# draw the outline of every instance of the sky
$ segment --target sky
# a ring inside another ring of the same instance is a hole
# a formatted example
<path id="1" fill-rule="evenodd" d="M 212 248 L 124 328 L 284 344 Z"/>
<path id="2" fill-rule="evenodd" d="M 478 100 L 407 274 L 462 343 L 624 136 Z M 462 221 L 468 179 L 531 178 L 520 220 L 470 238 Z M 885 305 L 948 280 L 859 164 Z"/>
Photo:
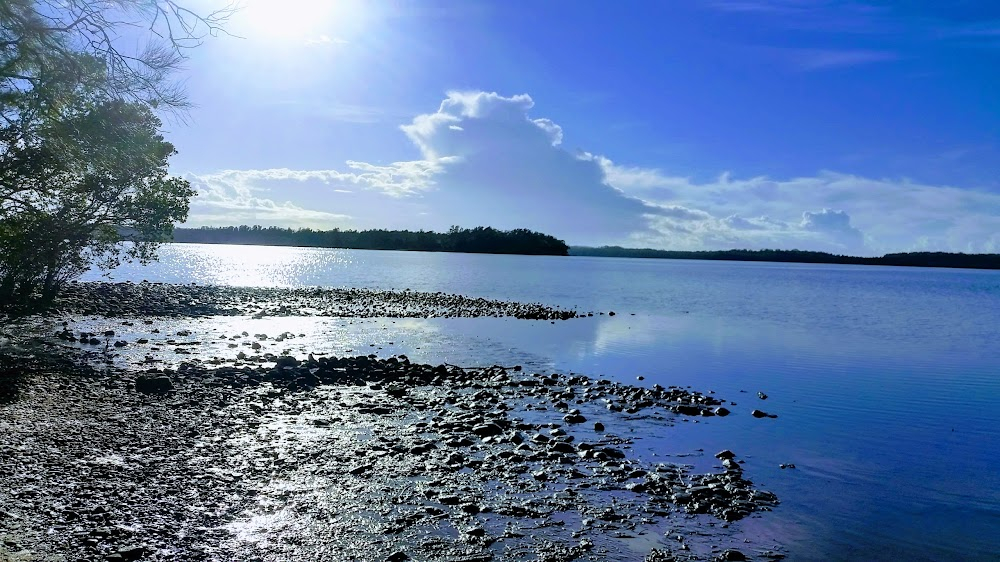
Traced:
<path id="1" fill-rule="evenodd" d="M 178 147 L 170 172 L 188 179 L 197 191 L 186 226 L 253 224 L 317 228 L 444 230 L 453 225 L 528 228 L 554 235 L 573 245 L 615 245 L 683 250 L 778 247 L 868 256 L 900 251 L 1000 252 L 1000 1 L 679 0 L 666 2 L 472 1 L 245 0 L 223 34 L 192 50 L 182 76 L 194 108 L 182 119 L 166 119 L 166 137 Z M 190 0 L 202 12 L 222 5 L 216 0 Z"/>

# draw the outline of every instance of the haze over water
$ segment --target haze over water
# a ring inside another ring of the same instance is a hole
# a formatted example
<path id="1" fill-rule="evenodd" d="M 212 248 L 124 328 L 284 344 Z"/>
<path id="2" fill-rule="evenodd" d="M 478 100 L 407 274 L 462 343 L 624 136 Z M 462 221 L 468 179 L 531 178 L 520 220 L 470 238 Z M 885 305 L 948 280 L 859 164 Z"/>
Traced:
<path id="1" fill-rule="evenodd" d="M 112 280 L 284 287 L 326 286 L 416 290 L 542 303 L 595 312 L 595 317 L 555 323 L 490 319 L 363 321 L 334 331 L 328 319 L 244 319 L 265 330 L 269 323 L 314 332 L 319 351 L 392 354 L 405 353 L 414 360 L 475 365 L 523 363 L 529 370 L 585 373 L 635 384 L 688 385 L 738 403 L 728 418 L 676 424 L 672 429 L 642 421 L 636 427 L 635 451 L 650 459 L 712 467 L 714 451 L 729 448 L 746 461 L 747 476 L 783 500 L 777 510 L 732 525 L 752 541 L 783 544 L 792 559 L 943 560 L 991 559 L 1000 549 L 1000 419 L 1000 351 L 996 313 L 1000 308 L 1000 271 L 760 263 L 511 256 L 237 246 L 165 245 L 159 263 L 146 267 L 127 265 L 112 272 Z M 748 414 L 755 407 L 780 416 L 776 419 L 754 419 Z M 796 469 L 779 469 L 781 463 L 795 463 Z M 86 280 L 103 279 L 91 272 Z"/>

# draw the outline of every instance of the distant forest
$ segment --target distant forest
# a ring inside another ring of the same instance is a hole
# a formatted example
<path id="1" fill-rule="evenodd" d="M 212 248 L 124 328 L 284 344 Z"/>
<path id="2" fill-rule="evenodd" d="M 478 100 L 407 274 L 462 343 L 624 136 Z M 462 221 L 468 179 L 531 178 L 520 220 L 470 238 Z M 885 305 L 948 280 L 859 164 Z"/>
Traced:
<path id="1" fill-rule="evenodd" d="M 570 255 L 579 256 L 678 259 L 780 262 L 905 266 L 992 269 L 1000 269 L 1000 254 L 973 254 L 934 252 L 895 253 L 877 257 L 859 257 L 838 255 L 821 252 L 793 250 L 744 250 L 704 251 L 671 251 L 648 249 L 635 249 L 616 246 L 594 247 L 581 247 L 575 246 L 570 248 Z"/>
<path id="2" fill-rule="evenodd" d="M 203 243 L 314 247 L 383 250 L 393 250 L 538 255 L 568 255 L 569 248 L 565 242 L 548 235 L 524 229 L 504 231 L 489 227 L 463 228 L 454 226 L 445 233 L 427 231 L 385 230 L 334 230 L 290 229 L 244 225 L 235 227 L 174 228 L 173 241 L 180 243 Z"/>

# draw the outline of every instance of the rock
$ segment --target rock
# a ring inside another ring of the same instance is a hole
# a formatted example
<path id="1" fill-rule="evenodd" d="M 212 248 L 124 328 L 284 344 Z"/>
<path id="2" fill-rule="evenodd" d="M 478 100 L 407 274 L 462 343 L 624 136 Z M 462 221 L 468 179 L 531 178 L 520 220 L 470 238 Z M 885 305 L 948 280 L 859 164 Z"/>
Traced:
<path id="1" fill-rule="evenodd" d="M 773 414 L 769 414 L 760 410 L 753 410 L 751 415 L 756 418 L 777 418 L 777 415 Z"/>
<path id="2" fill-rule="evenodd" d="M 760 399 L 765 400 L 768 398 L 768 395 L 762 392 L 758 391 L 757 394 Z"/>
<path id="3" fill-rule="evenodd" d="M 499 435 L 503 434 L 503 429 L 495 424 L 481 424 L 483 425 L 478 425 L 472 428 L 472 433 L 482 438 Z"/>
<path id="4" fill-rule="evenodd" d="M 738 562 L 747 560 L 746 556 L 741 552 L 735 549 L 727 549 L 718 555 L 717 558 L 720 562 Z"/>
<path id="5" fill-rule="evenodd" d="M 403 562 L 410 559 L 410 558 L 405 552 L 401 551 L 396 551 L 388 556 L 386 559 L 386 562 Z"/>
<path id="6" fill-rule="evenodd" d="M 553 443 L 551 449 L 556 452 L 568 454 L 576 454 L 576 448 L 571 444 L 567 442 L 562 441 L 558 441 Z"/>
<path id="7" fill-rule="evenodd" d="M 563 419 L 566 423 L 576 424 L 577 423 L 582 423 L 586 422 L 586 418 L 582 415 L 578 413 L 571 413 L 564 416 Z"/>
<path id="8" fill-rule="evenodd" d="M 132 561 L 140 559 L 147 554 L 147 549 L 142 546 L 132 546 L 117 551 L 117 554 L 121 556 L 125 560 Z"/>
<path id="9" fill-rule="evenodd" d="M 135 387 L 136 391 L 149 394 L 154 393 L 166 393 L 175 389 L 169 377 L 165 376 L 154 376 L 140 375 L 135 382 Z"/>
<path id="10" fill-rule="evenodd" d="M 599 422 L 595 422 L 594 426 L 594 430 L 598 432 L 602 432 L 605 430 L 605 426 L 601 423 Z"/>
<path id="11" fill-rule="evenodd" d="M 673 411 L 679 414 L 693 416 L 700 416 L 702 411 L 700 407 L 698 406 L 681 404 L 673 407 Z"/>
<path id="12" fill-rule="evenodd" d="M 795 464 L 789 463 L 787 464 L 781 464 L 778 466 L 782 469 L 794 469 L 796 468 Z"/>
<path id="13" fill-rule="evenodd" d="M 731 413 L 727 408 L 723 407 L 720 406 L 714 410 L 715 415 L 722 417 L 727 416 Z"/>
<path id="14" fill-rule="evenodd" d="M 728 459 L 732 459 L 736 456 L 732 451 L 727 449 L 719 452 L 714 455 L 716 459 L 724 460 Z"/>
<path id="15" fill-rule="evenodd" d="M 280 368 L 287 367 L 294 367 L 298 366 L 299 362 L 295 357 L 291 356 L 280 356 L 275 359 L 276 367 Z"/>

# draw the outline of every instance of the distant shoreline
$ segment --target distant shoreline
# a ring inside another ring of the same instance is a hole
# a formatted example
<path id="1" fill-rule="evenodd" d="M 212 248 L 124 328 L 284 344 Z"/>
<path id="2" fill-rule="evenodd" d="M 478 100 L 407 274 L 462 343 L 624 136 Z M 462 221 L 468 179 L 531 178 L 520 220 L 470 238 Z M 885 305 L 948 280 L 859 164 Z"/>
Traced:
<path id="1" fill-rule="evenodd" d="M 822 252 L 791 250 L 750 250 L 738 249 L 719 251 L 676 251 L 624 248 L 616 246 L 594 247 L 570 246 L 569 256 L 642 258 L 647 259 L 687 259 L 692 260 L 830 264 L 975 269 L 1000 270 L 1000 254 L 972 254 L 937 252 L 922 252 L 886 254 L 880 257 L 863 257 L 839 255 Z"/>
<path id="2" fill-rule="evenodd" d="M 169 243 L 186 244 L 219 244 L 290 247 L 427 252 L 492 254 L 497 255 L 540 255 L 653 259 L 683 259 L 688 260 L 857 265 L 969 269 L 1000 270 L 1000 254 L 973 254 L 938 252 L 893 253 L 877 257 L 846 256 L 821 252 L 794 250 L 751 250 L 737 249 L 718 251 L 678 251 L 630 248 L 615 246 L 594 247 L 584 246 L 567 246 L 564 254 L 561 247 L 549 252 L 535 248 L 531 251 L 490 247 L 435 248 L 419 247 L 408 247 L 404 244 L 379 244 L 374 247 L 370 244 L 350 244 L 328 245 L 297 240 L 255 240 L 237 236 L 231 236 L 224 239 L 214 239 L 209 234 L 216 229 L 176 229 L 174 239 Z M 443 236 L 448 234 L 424 233 L 408 233 Z M 537 233 L 529 233 L 536 236 L 556 239 Z M 404 231 L 362 231 L 367 232 L 408 232 Z"/>

